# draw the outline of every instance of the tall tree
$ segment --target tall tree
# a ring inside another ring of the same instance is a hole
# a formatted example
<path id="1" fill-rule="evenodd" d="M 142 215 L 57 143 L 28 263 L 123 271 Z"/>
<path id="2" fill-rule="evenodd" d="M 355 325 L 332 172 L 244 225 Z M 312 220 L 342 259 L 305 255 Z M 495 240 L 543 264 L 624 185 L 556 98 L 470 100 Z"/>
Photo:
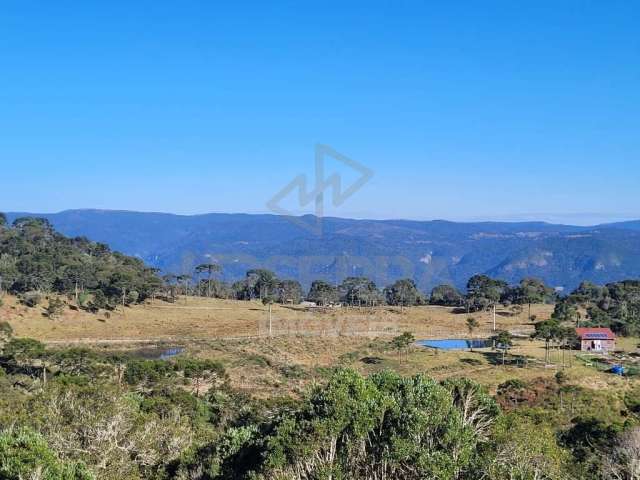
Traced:
<path id="1" fill-rule="evenodd" d="M 513 346 L 513 342 L 512 335 L 507 331 L 501 331 L 492 338 L 497 349 L 501 350 L 502 354 L 502 364 L 505 365 L 505 356 L 507 351 Z"/>
<path id="2" fill-rule="evenodd" d="M 192 279 L 192 276 L 187 274 L 181 274 L 183 275 L 178 275 L 176 278 L 178 282 L 178 283 L 182 285 L 182 290 L 185 297 L 185 304 L 186 304 L 188 300 L 189 290 L 189 286 Z"/>
<path id="3" fill-rule="evenodd" d="M 450 285 L 438 285 L 431 291 L 430 300 L 430 304 L 442 306 L 458 307 L 464 304 L 464 296 L 454 287 Z"/>
<path id="4" fill-rule="evenodd" d="M 401 307 L 418 305 L 424 303 L 424 299 L 418 290 L 415 282 L 411 279 L 400 279 L 384 289 L 384 294 L 388 304 Z"/>
<path id="5" fill-rule="evenodd" d="M 475 275 L 469 279 L 467 286 L 467 301 L 468 309 L 472 311 L 477 311 L 484 310 L 490 307 L 494 307 L 500 300 L 504 291 L 506 290 L 507 286 L 506 282 L 493 279 L 485 275 Z"/>
<path id="6" fill-rule="evenodd" d="M 195 271 L 199 275 L 207 271 L 207 297 L 211 298 L 212 277 L 214 273 L 218 273 L 222 270 L 220 264 L 206 263 L 196 266 Z"/>
<path id="7" fill-rule="evenodd" d="M 275 289 L 276 299 L 278 303 L 285 304 L 291 303 L 292 304 L 297 304 L 301 302 L 303 294 L 301 284 L 295 280 L 282 280 L 277 282 Z"/>
<path id="8" fill-rule="evenodd" d="M 577 326 L 580 316 L 576 306 L 566 301 L 561 301 L 556 303 L 552 317 L 553 318 L 561 322 L 574 322 L 575 320 Z"/>
<path id="9" fill-rule="evenodd" d="M 256 297 L 261 300 L 268 296 L 274 296 L 275 290 L 278 283 L 277 277 L 275 273 L 266 269 L 253 269 L 246 272 L 247 285 L 250 292 L 251 299 Z"/>
<path id="10" fill-rule="evenodd" d="M 373 306 L 382 303 L 383 299 L 381 292 L 379 291 L 374 282 L 365 277 L 347 277 L 342 283 L 339 288 L 341 302 L 353 306 Z"/>
<path id="11" fill-rule="evenodd" d="M 543 281 L 535 278 L 525 278 L 520 283 L 518 289 L 518 303 L 528 304 L 528 319 L 531 320 L 531 305 L 535 303 L 550 303 L 556 300 L 556 296 L 555 291 L 551 288 L 546 286 Z"/>
<path id="12" fill-rule="evenodd" d="M 312 282 L 307 298 L 308 301 L 313 302 L 319 305 L 324 306 L 337 303 L 339 300 L 339 295 L 338 290 L 334 285 L 322 280 L 316 280 Z"/>
<path id="13" fill-rule="evenodd" d="M 549 365 L 550 359 L 550 350 L 553 343 L 559 341 L 567 337 L 567 330 L 563 328 L 559 321 L 553 318 L 548 320 L 542 321 L 535 324 L 535 331 L 532 336 L 533 338 L 545 340 L 545 364 Z"/>

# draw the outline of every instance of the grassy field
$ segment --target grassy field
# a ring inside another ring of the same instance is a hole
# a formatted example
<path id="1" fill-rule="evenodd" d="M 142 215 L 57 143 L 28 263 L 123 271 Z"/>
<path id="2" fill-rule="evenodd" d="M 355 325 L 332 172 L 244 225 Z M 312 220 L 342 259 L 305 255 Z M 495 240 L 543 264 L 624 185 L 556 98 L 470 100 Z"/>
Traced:
<path id="1" fill-rule="evenodd" d="M 501 355 L 488 349 L 473 351 L 440 351 L 414 346 L 405 354 L 390 349 L 389 340 L 400 332 L 411 331 L 417 339 L 440 338 L 467 338 L 466 318 L 473 316 L 481 325 L 472 335 L 483 339 L 492 334 L 493 315 L 489 312 L 468 315 L 440 307 L 310 309 L 273 305 L 270 337 L 268 308 L 259 303 L 196 298 L 181 298 L 175 305 L 160 301 L 99 315 L 68 309 L 56 320 L 45 317 L 42 308 L 26 308 L 11 297 L 5 297 L 0 312 L 0 320 L 9 321 L 18 336 L 35 338 L 52 345 L 83 344 L 106 350 L 135 348 L 143 344 L 182 345 L 189 354 L 224 361 L 233 386 L 250 394 L 265 397 L 301 393 L 311 384 L 322 379 L 329 369 L 340 366 L 353 368 L 366 374 L 383 369 L 392 369 L 404 374 L 423 373 L 438 379 L 459 376 L 468 377 L 488 386 L 493 392 L 503 382 L 516 378 L 526 381 L 551 380 L 561 368 L 574 385 L 597 390 L 626 389 L 629 381 L 595 369 L 576 359 L 576 352 L 564 352 L 564 366 L 559 352 L 553 352 L 552 365 L 544 366 L 544 343 L 525 338 L 533 329 L 532 323 L 527 320 L 527 309 L 499 308 L 496 315 L 496 328 L 521 335 L 503 365 Z M 548 305 L 532 305 L 532 313 L 539 320 L 549 318 L 554 308 Z M 638 339 L 620 339 L 619 348 L 635 352 Z"/>
<path id="2" fill-rule="evenodd" d="M 17 335 L 35 338 L 48 342 L 188 341 L 226 338 L 269 337 L 269 310 L 259 302 L 250 302 L 184 297 L 174 304 L 158 301 L 106 314 L 95 315 L 82 311 L 66 309 L 63 315 L 54 320 L 45 317 L 42 307 L 28 308 L 18 303 L 15 298 L 6 296 L 0 311 L 0 319 L 10 322 Z M 394 335 L 399 332 L 410 331 L 420 338 L 456 338 L 469 336 L 465 323 L 468 317 L 475 317 L 481 326 L 472 335 L 479 338 L 485 337 L 492 332 L 493 317 L 490 312 L 472 314 L 456 313 L 450 308 L 429 306 L 403 308 L 392 307 L 366 308 L 307 309 L 294 306 L 273 305 L 271 317 L 271 332 L 273 337 L 292 336 L 335 337 L 346 336 L 365 336 L 370 338 Z M 497 330 L 505 329 L 514 333 L 527 334 L 532 331 L 532 323 L 527 321 L 527 308 L 520 312 L 514 309 L 498 308 L 496 316 Z M 534 305 L 531 312 L 539 319 L 548 318 L 553 310 L 551 305 Z"/>
<path id="3" fill-rule="evenodd" d="M 439 351 L 415 346 L 407 353 L 399 353 L 391 349 L 387 340 L 381 338 L 369 339 L 358 337 L 346 338 L 279 337 L 271 339 L 241 340 L 223 340 L 193 343 L 188 349 L 197 356 L 222 360 L 227 366 L 235 387 L 257 395 L 272 396 L 280 392 L 302 392 L 309 384 L 321 378 L 326 369 L 339 366 L 352 368 L 366 374 L 385 369 L 391 369 L 407 375 L 422 373 L 438 379 L 466 376 L 485 385 L 494 393 L 497 386 L 508 380 L 516 378 L 527 382 L 539 379 L 553 380 L 557 372 L 562 370 L 572 384 L 591 389 L 626 389 L 630 380 L 596 370 L 575 359 L 576 352 L 565 352 L 563 366 L 560 353 L 554 352 L 549 366 L 544 366 L 544 343 L 536 341 L 518 339 L 503 365 L 501 355 L 488 349 L 469 351 Z"/>

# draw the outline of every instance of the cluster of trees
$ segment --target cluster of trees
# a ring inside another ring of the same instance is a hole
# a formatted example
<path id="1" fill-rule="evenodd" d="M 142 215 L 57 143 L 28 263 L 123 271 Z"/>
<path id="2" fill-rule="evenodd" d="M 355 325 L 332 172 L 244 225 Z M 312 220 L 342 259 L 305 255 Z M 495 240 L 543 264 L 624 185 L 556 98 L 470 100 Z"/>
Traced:
<path id="1" fill-rule="evenodd" d="M 472 311 L 476 311 L 483 310 L 491 306 L 498 304 L 509 305 L 513 304 L 518 305 L 528 305 L 530 309 L 531 304 L 540 303 L 551 303 L 555 302 L 557 298 L 557 294 L 554 289 L 547 286 L 541 280 L 534 278 L 525 278 L 517 285 L 509 285 L 505 282 L 501 280 L 493 279 L 485 275 L 476 275 L 471 278 L 467 285 L 467 293 L 465 299 L 465 303 L 468 309 Z M 530 310 L 528 315 L 531 316 Z"/>
<path id="2" fill-rule="evenodd" d="M 573 346 L 579 342 L 575 330 L 572 326 L 567 326 L 560 320 L 552 315 L 552 318 L 536 323 L 534 333 L 531 337 L 545 341 L 545 364 L 549 363 L 551 349 L 555 347 L 564 353 L 565 348 Z"/>
<path id="3" fill-rule="evenodd" d="M 338 286 L 322 280 L 313 281 L 306 295 L 301 284 L 295 280 L 278 278 L 274 272 L 266 269 L 252 269 L 246 272 L 245 278 L 229 284 L 214 277 L 223 269 L 217 264 L 203 264 L 196 267 L 193 275 L 165 275 L 166 292 L 169 298 L 174 298 L 179 294 L 192 294 L 209 297 L 244 300 L 270 300 L 277 303 L 288 304 L 297 304 L 305 300 L 324 306 L 336 304 L 355 306 L 375 306 L 384 304 L 402 306 L 419 305 L 428 303 L 424 296 L 420 293 L 414 281 L 410 279 L 401 279 L 381 290 L 376 285 L 373 281 L 365 277 L 347 277 Z"/>
<path id="4" fill-rule="evenodd" d="M 560 297 L 556 291 L 537 278 L 524 278 L 518 285 L 510 285 L 503 281 L 484 275 L 476 275 L 469 279 L 464 294 L 449 284 L 436 286 L 428 297 L 419 291 L 414 281 L 410 279 L 401 279 L 382 289 L 378 288 L 373 281 L 365 277 L 349 277 L 344 279 L 341 284 L 335 285 L 323 280 L 313 281 L 306 296 L 300 283 L 294 280 L 280 280 L 273 272 L 263 269 L 248 270 L 245 279 L 229 284 L 211 277 L 211 272 L 220 272 L 220 266 L 207 264 L 197 267 L 196 272 L 200 277 L 195 287 L 182 283 L 185 276 L 169 276 L 176 282 L 168 284 L 173 296 L 178 292 L 244 300 L 266 300 L 271 302 L 296 304 L 306 300 L 322 306 L 338 304 L 350 306 L 373 306 L 384 305 L 401 306 L 434 305 L 463 308 L 468 312 L 482 311 L 498 305 L 528 306 L 528 316 L 533 322 L 535 318 L 531 313 L 531 305 L 541 303 L 556 304 L 551 326 L 548 322 L 540 326 L 541 332 L 537 337 L 547 340 L 549 345 L 567 344 L 574 340 L 570 334 L 573 329 L 561 327 L 568 322 L 586 326 L 606 326 L 623 335 L 640 335 L 640 281 L 624 281 L 600 286 L 584 281 L 576 290 L 566 297 Z M 206 272 L 206 278 L 202 278 L 202 272 Z M 584 318 L 580 311 L 586 311 Z"/>
<path id="5" fill-rule="evenodd" d="M 0 293 L 7 291 L 21 296 L 26 304 L 37 304 L 43 295 L 58 294 L 73 298 L 78 306 L 89 308 L 112 308 L 116 305 L 138 303 L 153 295 L 161 287 L 162 283 L 155 270 L 148 267 L 139 259 L 112 252 L 106 245 L 89 241 L 85 238 L 68 238 L 56 232 L 47 220 L 39 218 L 18 218 L 11 226 L 7 225 L 5 216 L 0 216 Z"/>
<path id="6" fill-rule="evenodd" d="M 618 334 L 630 336 L 640 335 L 640 281 L 634 280 L 629 280 L 607 284 L 603 286 L 599 286 L 589 282 L 583 282 L 577 289 L 557 303 L 554 314 L 555 319 L 567 322 L 573 322 L 577 325 L 608 327 Z M 586 318 L 584 316 L 582 312 L 586 312 Z"/>

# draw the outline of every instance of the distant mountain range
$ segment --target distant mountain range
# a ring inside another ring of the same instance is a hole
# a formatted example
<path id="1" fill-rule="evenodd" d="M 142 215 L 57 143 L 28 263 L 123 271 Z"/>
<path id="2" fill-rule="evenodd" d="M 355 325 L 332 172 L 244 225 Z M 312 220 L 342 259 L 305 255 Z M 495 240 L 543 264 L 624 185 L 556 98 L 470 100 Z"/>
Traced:
<path id="1" fill-rule="evenodd" d="M 445 221 L 369 220 L 322 218 L 322 236 L 298 225 L 301 221 L 313 226 L 318 219 L 311 216 L 291 218 L 273 215 L 215 214 L 184 216 L 170 214 L 93 210 L 71 210 L 54 214 L 8 213 L 9 222 L 20 216 L 46 217 L 59 231 L 69 236 L 83 236 L 107 244 L 113 249 L 139 257 L 149 264 L 171 273 L 190 273 L 197 264 L 213 261 L 222 263 L 226 280 L 239 279 L 250 268 L 269 268 L 283 278 L 294 278 L 308 286 L 313 279 L 320 278 L 335 282 L 352 275 L 369 276 L 381 287 L 400 277 L 413 277 L 424 292 L 438 284 L 449 283 L 463 289 L 470 275 L 483 273 L 514 283 L 527 276 L 539 277 L 552 286 L 572 290 L 583 280 L 601 283 L 640 277 L 640 220 L 584 227 L 533 222 L 507 223 L 494 222 L 460 223 Z"/>

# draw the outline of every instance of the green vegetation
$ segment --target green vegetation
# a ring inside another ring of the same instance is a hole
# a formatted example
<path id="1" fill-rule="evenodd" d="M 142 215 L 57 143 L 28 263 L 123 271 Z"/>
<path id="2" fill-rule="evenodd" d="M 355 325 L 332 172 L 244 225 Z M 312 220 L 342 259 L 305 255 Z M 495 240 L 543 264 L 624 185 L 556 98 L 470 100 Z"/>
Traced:
<path id="1" fill-rule="evenodd" d="M 545 321 L 539 322 L 535 324 L 535 331 L 532 337 L 546 341 L 545 342 L 545 362 L 549 364 L 549 357 L 551 348 L 555 346 L 559 349 L 576 343 L 576 335 L 575 330 L 571 327 L 565 327 L 556 318 L 552 318 Z"/>
<path id="2" fill-rule="evenodd" d="M 608 384 L 597 377 L 593 387 L 573 377 L 584 365 L 549 373 L 546 378 L 509 378 L 524 366 L 504 358 L 519 347 L 508 331 L 497 331 L 493 339 L 497 352 L 465 353 L 457 357 L 453 374 L 435 353 L 415 350 L 412 332 L 336 353 L 324 364 L 293 357 L 295 342 L 287 337 L 286 353 L 277 350 L 277 338 L 265 339 L 267 350 L 252 350 L 248 340 L 232 356 L 221 347 L 181 354 L 167 361 L 80 347 L 52 349 L 37 340 L 13 337 L 11 325 L 0 321 L 0 480 L 42 479 L 337 480 L 401 479 L 406 480 L 507 480 L 636 479 L 640 436 L 640 391 L 636 379 L 612 377 Z M 261 268 L 248 271 L 243 279 L 230 285 L 215 277 L 221 271 L 217 264 L 201 264 L 191 273 L 165 276 L 165 283 L 141 262 L 84 239 L 68 239 L 54 232 L 46 221 L 22 218 L 8 228 L 0 215 L 0 288 L 20 296 L 21 309 L 41 307 L 44 321 L 55 326 L 67 306 L 94 312 L 140 302 L 156 294 L 174 303 L 181 294 L 263 301 L 271 329 L 272 303 L 299 304 L 305 296 L 300 284 Z M 515 286 L 480 274 L 470 279 L 465 296 L 445 284 L 432 290 L 429 302 L 467 312 L 465 326 L 471 336 L 480 326 L 478 313 L 499 305 L 526 305 L 557 302 L 552 319 L 535 323 L 533 337 L 545 341 L 547 364 L 553 348 L 563 351 L 575 341 L 574 324 L 610 326 L 621 334 L 637 333 L 640 326 L 640 282 L 621 282 L 601 287 L 586 283 L 559 302 L 554 291 L 535 279 L 525 279 Z M 365 277 L 347 277 L 339 286 L 316 280 L 305 298 L 322 306 L 340 304 L 359 308 L 392 305 L 390 315 L 406 315 L 403 308 L 428 302 L 411 279 L 401 279 L 382 289 Z M 265 398 L 240 385 L 249 370 L 278 374 L 259 379 L 280 393 Z M 471 369 L 497 376 L 495 392 L 457 374 L 473 375 Z M 322 348 L 330 351 L 342 339 L 321 338 Z"/>
<path id="3" fill-rule="evenodd" d="M 316 280 L 312 282 L 307 298 L 308 301 L 313 302 L 321 306 L 331 305 L 339 302 L 339 296 L 338 289 L 334 286 L 322 280 Z"/>
<path id="4" fill-rule="evenodd" d="M 41 303 L 44 295 L 59 294 L 75 300 L 76 305 L 81 306 L 80 297 L 85 294 L 93 295 L 96 308 L 112 308 L 119 304 L 125 305 L 142 301 L 152 296 L 162 285 L 155 272 L 138 259 L 113 252 L 105 245 L 92 242 L 84 238 L 67 238 L 56 232 L 46 220 L 34 218 L 16 219 L 12 227 L 0 226 L 0 292 L 5 291 L 21 296 L 23 303 L 33 307 Z M 53 317 L 57 316 L 63 307 L 58 299 L 51 299 L 46 313 Z"/>
<path id="5" fill-rule="evenodd" d="M 50 447 L 42 436 L 27 428 L 19 429 L 9 428 L 0 432 L 0 478 L 10 480 L 16 479 L 37 478 L 45 480 L 87 480 L 95 478 L 82 463 L 62 462 Z"/>
<path id="6" fill-rule="evenodd" d="M 0 472 L 9 480 L 47 473 L 40 478 L 177 479 L 359 479 L 384 478 L 474 480 L 631 478 L 634 447 L 640 422 L 637 385 L 630 389 L 597 391 L 578 386 L 571 375 L 563 371 L 546 380 L 509 379 L 499 386 L 494 397 L 479 384 L 457 376 L 440 381 L 421 375 L 403 376 L 386 368 L 406 369 L 423 352 L 412 351 L 413 336 L 407 332 L 387 342 L 372 343 L 370 353 L 351 352 L 340 357 L 342 365 L 366 364 L 369 377 L 346 368 L 309 369 L 294 363 L 275 363 L 248 351 L 242 368 L 274 368 L 287 383 L 309 378 L 309 388 L 298 393 L 283 388 L 282 397 L 254 398 L 231 383 L 227 368 L 239 368 L 239 359 L 229 364 L 184 353 L 170 360 L 154 360 L 84 348 L 49 349 L 36 340 L 12 338 L 10 328 L 3 328 L 0 364 Z M 514 342 L 507 331 L 496 334 L 496 346 L 505 355 Z M 393 349 L 404 358 L 402 362 L 389 358 L 376 360 L 369 354 Z M 553 320 L 538 329 L 555 342 L 557 321 Z M 480 352 L 464 365 L 482 365 Z"/>
<path id="7" fill-rule="evenodd" d="M 584 282 L 573 292 L 556 306 L 556 317 L 561 320 L 574 320 L 584 326 L 592 326 L 609 327 L 616 333 L 629 336 L 640 335 L 640 281 L 631 280 L 611 283 L 601 287 L 589 282 Z M 577 308 L 584 308 L 587 312 L 587 318 L 582 321 Z"/>
<path id="8" fill-rule="evenodd" d="M 410 279 L 401 279 L 384 289 L 384 293 L 387 304 L 397 306 L 412 306 L 425 304 L 426 300 L 418 290 L 414 281 Z"/>
<path id="9" fill-rule="evenodd" d="M 414 336 L 409 332 L 404 332 L 404 333 L 392 339 L 390 343 L 390 347 L 398 352 L 398 356 L 399 355 L 404 352 L 406 355 L 412 343 L 413 345 L 416 340 Z"/>
<path id="10" fill-rule="evenodd" d="M 496 348 L 502 352 L 502 364 L 505 365 L 505 358 L 506 354 L 513 345 L 513 340 L 511 334 L 507 331 L 499 331 L 492 339 Z"/>
<path id="11" fill-rule="evenodd" d="M 444 306 L 457 307 L 464 304 L 464 296 L 454 287 L 450 285 L 441 285 L 435 287 L 430 294 L 430 304 Z"/>
<path id="12" fill-rule="evenodd" d="M 422 375 L 404 376 L 385 369 L 366 377 L 349 369 L 327 369 L 325 378 L 301 396 L 258 400 L 231 387 L 223 363 L 182 355 L 170 360 L 148 360 L 79 348 L 50 350 L 29 339 L 10 339 L 0 354 L 0 365 L 8 372 L 0 378 L 3 397 L 0 403 L 0 478 L 15 480 L 23 478 L 82 479 L 195 479 L 208 480 L 327 479 L 361 479 L 382 478 L 466 480 L 631 478 L 639 421 L 635 389 L 623 395 L 587 390 L 571 385 L 568 378 L 543 386 L 515 379 L 501 384 L 495 397 L 480 385 L 462 377 L 438 381 Z M 286 378 L 301 378 L 308 374 L 298 365 L 279 366 Z M 413 340 L 405 334 L 392 341 L 392 347 L 406 350 Z M 500 346 L 510 341 L 505 334 L 498 334 Z M 48 371 L 49 381 L 44 384 L 42 370 Z"/>

